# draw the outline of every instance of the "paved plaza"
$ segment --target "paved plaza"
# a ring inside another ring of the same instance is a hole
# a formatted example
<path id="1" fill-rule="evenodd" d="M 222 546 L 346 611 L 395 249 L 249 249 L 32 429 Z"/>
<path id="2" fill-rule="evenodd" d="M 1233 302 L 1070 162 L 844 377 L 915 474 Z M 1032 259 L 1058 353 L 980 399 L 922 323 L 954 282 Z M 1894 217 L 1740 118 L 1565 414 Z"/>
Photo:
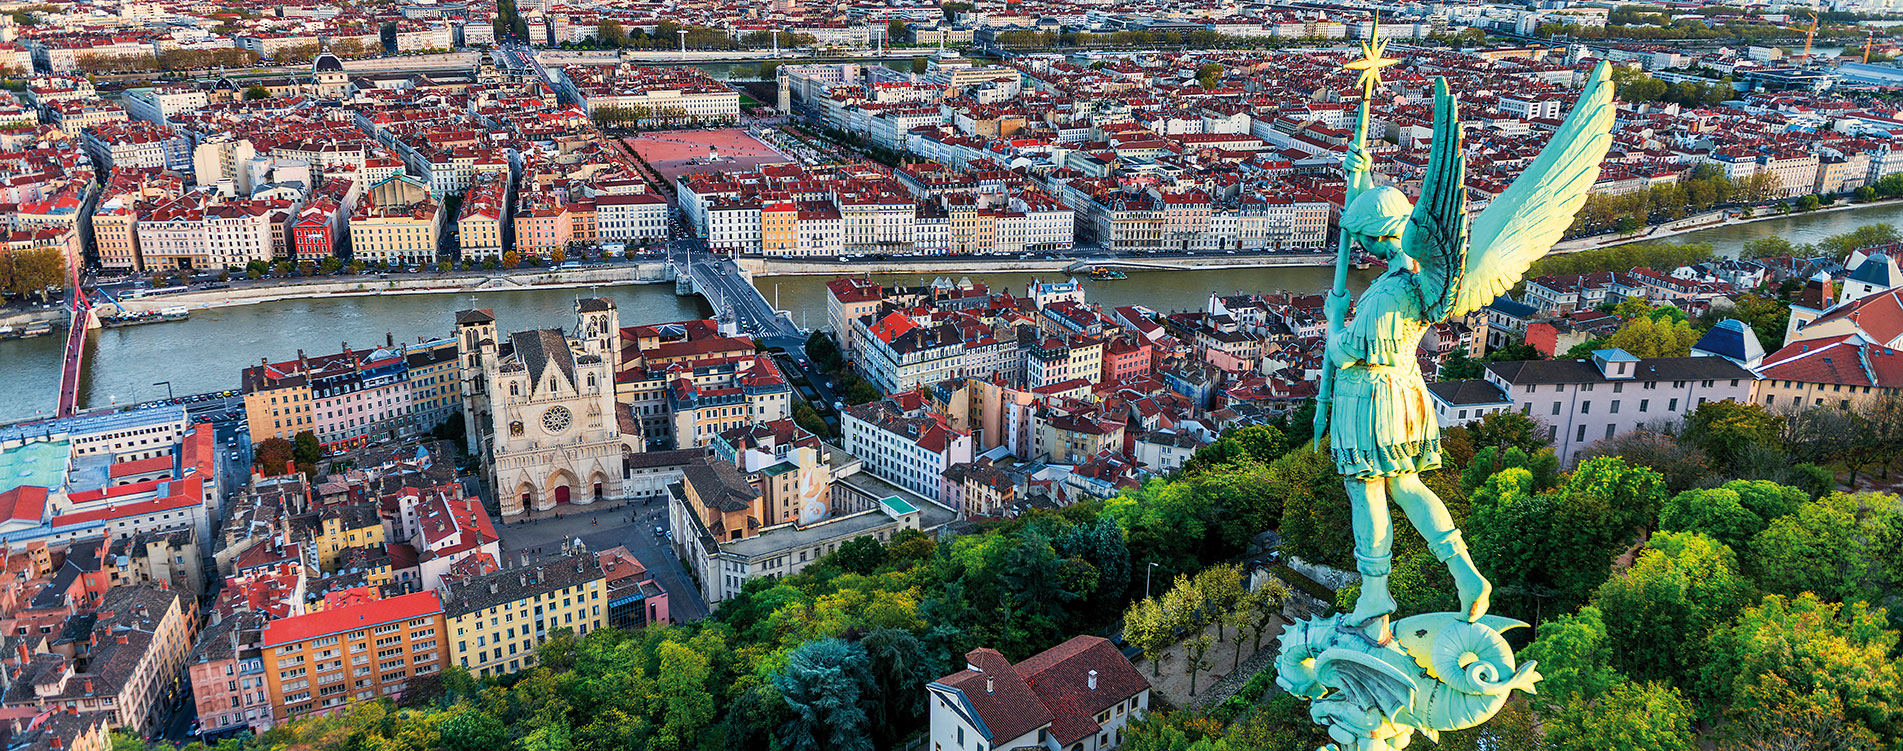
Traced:
<path id="1" fill-rule="evenodd" d="M 662 131 L 647 133 L 625 139 L 626 144 L 668 181 L 676 181 L 681 175 L 704 172 L 742 172 L 758 166 L 793 162 L 788 157 L 755 138 L 743 129 Z M 719 156 L 717 161 L 709 161 L 710 149 Z"/>

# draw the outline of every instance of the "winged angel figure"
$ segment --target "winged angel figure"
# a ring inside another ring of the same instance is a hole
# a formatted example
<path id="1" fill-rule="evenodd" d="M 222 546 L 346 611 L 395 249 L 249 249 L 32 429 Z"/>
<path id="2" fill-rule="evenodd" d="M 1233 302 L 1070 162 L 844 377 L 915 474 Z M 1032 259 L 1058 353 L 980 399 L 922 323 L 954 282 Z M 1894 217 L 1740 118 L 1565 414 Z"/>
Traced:
<path id="1" fill-rule="evenodd" d="M 1560 237 L 1583 204 L 1608 149 L 1615 110 L 1608 66 L 1602 62 L 1592 73 L 1577 103 L 1549 144 L 1511 186 L 1470 222 L 1465 203 L 1466 171 L 1457 102 L 1442 78 L 1435 83 L 1435 122 L 1429 163 L 1417 205 L 1392 186 L 1367 187 L 1368 156 L 1357 146 L 1344 159 L 1351 193 L 1342 226 L 1352 241 L 1389 263 L 1389 270 L 1373 282 L 1360 299 L 1353 318 L 1328 338 L 1327 357 L 1336 371 L 1329 430 L 1333 457 L 1351 498 L 1356 560 L 1364 582 L 1354 610 L 1342 622 L 1360 628 L 1377 645 L 1391 640 L 1388 619 L 1396 607 L 1388 588 L 1393 531 L 1386 501 L 1391 497 L 1454 577 L 1466 622 L 1478 622 L 1488 611 L 1491 585 L 1477 570 L 1442 501 L 1419 480 L 1419 473 L 1442 466 L 1439 433 L 1415 355 L 1420 338 L 1429 325 L 1475 311 L 1509 289 Z M 1339 321 L 1348 303 L 1346 294 L 1330 297 L 1329 319 Z"/>

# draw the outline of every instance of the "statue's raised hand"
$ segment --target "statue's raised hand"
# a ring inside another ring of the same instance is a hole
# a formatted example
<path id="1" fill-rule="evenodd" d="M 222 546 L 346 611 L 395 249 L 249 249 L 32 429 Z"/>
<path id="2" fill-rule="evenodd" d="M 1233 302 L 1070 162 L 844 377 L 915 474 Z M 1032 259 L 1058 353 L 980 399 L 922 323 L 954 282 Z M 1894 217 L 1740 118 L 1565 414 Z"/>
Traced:
<path id="1" fill-rule="evenodd" d="M 1357 175 L 1367 171 L 1371 162 L 1362 144 L 1356 143 L 1350 145 L 1343 158 L 1343 167 L 1345 172 L 1350 175 Z"/>

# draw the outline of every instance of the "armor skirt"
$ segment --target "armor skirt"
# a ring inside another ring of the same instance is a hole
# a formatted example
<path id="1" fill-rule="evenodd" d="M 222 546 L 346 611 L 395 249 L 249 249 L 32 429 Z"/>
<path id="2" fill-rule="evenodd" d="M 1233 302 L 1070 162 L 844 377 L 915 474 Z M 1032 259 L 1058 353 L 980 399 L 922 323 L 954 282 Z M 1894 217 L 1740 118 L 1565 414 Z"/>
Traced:
<path id="1" fill-rule="evenodd" d="M 1372 366 L 1360 363 L 1339 369 L 1335 377 L 1330 425 L 1331 454 L 1341 475 L 1370 479 L 1433 470 L 1441 466 L 1440 435 L 1420 370 L 1412 361 L 1400 366 Z"/>

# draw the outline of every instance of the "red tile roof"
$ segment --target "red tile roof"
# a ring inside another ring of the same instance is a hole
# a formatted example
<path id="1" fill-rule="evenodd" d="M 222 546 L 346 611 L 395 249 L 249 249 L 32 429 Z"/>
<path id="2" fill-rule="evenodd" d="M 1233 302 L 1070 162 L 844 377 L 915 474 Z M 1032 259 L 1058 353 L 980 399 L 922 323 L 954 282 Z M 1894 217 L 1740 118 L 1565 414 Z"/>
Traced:
<path id="1" fill-rule="evenodd" d="M 992 744 L 1013 740 L 1048 724 L 1053 737 L 1061 748 L 1100 731 L 1095 715 L 1150 688 L 1149 683 L 1108 640 L 1093 636 L 1079 636 L 1013 666 L 996 650 L 977 649 L 967 653 L 968 669 L 941 678 L 937 683 L 960 691 L 976 712 Z M 1090 685 L 1095 671 L 1095 686 Z"/>
<path id="2" fill-rule="evenodd" d="M 267 648 L 285 645 L 327 635 L 422 617 L 441 612 L 441 606 L 434 591 L 415 593 L 268 622 L 262 632 L 262 646 Z"/>
<path id="3" fill-rule="evenodd" d="M 1903 388 L 1903 352 L 1871 342 L 1860 334 L 1847 335 L 1794 342 L 1765 357 L 1757 372 L 1761 378 L 1819 384 L 1832 384 L 1889 388 Z"/>
<path id="4" fill-rule="evenodd" d="M 38 522 L 42 518 L 48 493 L 47 488 L 34 486 L 22 486 L 0 493 L 0 519 Z"/>

